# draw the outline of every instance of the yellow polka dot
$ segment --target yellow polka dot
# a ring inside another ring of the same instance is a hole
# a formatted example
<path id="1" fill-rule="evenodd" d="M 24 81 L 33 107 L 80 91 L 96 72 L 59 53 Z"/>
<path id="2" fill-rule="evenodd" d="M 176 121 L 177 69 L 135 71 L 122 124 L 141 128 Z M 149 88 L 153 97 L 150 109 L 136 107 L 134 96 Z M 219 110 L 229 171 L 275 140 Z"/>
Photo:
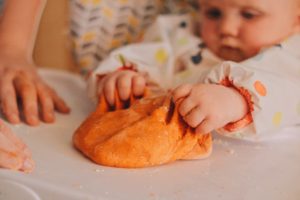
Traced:
<path id="1" fill-rule="evenodd" d="M 188 39 L 186 38 L 180 38 L 181 39 L 178 39 L 177 43 L 179 44 L 177 45 L 183 46 L 188 44 Z"/>
<path id="2" fill-rule="evenodd" d="M 111 48 L 115 48 L 120 46 L 121 45 L 121 41 L 118 39 L 113 39 L 111 42 Z"/>
<path id="3" fill-rule="evenodd" d="M 106 17 L 111 19 L 113 16 L 113 12 L 110 8 L 106 7 L 104 7 L 103 10 L 103 15 L 106 16 Z"/>
<path id="4" fill-rule="evenodd" d="M 267 92 L 266 87 L 259 81 L 255 81 L 254 86 L 255 89 L 258 94 L 262 96 L 266 96 Z"/>
<path id="5" fill-rule="evenodd" d="M 155 54 L 155 58 L 157 62 L 161 64 L 166 62 L 166 59 L 167 61 L 168 56 L 167 52 L 163 49 L 158 49 L 156 53 Z"/>
<path id="6" fill-rule="evenodd" d="M 127 4 L 128 2 L 128 0 L 120 0 L 118 1 L 122 4 Z"/>
<path id="7" fill-rule="evenodd" d="M 97 5 L 101 3 L 101 0 L 93 0 L 93 5 Z"/>
<path id="8" fill-rule="evenodd" d="M 187 79 L 189 76 L 190 78 L 193 72 L 188 70 L 185 70 L 181 72 L 177 75 L 182 79 Z"/>
<path id="9" fill-rule="evenodd" d="M 84 68 L 85 67 L 90 66 L 91 62 L 91 60 L 86 58 L 82 58 L 79 62 L 79 66 Z"/>
<path id="10" fill-rule="evenodd" d="M 137 18 L 133 16 L 129 16 L 128 19 L 129 26 L 130 25 L 134 27 L 137 27 L 139 22 Z"/>
<path id="11" fill-rule="evenodd" d="M 80 0 L 81 4 L 85 4 L 89 3 L 89 0 L 81 0 L 81 2 Z"/>
<path id="12" fill-rule="evenodd" d="M 279 126 L 281 124 L 283 115 L 281 112 L 276 112 L 273 117 L 272 122 L 275 126 Z"/>
<path id="13" fill-rule="evenodd" d="M 83 35 L 83 39 L 85 42 L 89 42 L 93 40 L 94 38 L 95 40 L 96 34 L 95 32 L 89 32 Z"/>

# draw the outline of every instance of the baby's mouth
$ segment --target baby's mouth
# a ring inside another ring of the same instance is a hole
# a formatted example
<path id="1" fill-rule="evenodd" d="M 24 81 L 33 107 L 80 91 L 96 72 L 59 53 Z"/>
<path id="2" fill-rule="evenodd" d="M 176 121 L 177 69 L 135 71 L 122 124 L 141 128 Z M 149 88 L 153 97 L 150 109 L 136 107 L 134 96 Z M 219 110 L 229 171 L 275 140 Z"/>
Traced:
<path id="1" fill-rule="evenodd" d="M 219 48 L 218 55 L 219 57 L 225 60 L 229 60 L 239 62 L 245 59 L 246 59 L 244 54 L 242 50 L 240 48 L 228 46 L 222 46 Z"/>

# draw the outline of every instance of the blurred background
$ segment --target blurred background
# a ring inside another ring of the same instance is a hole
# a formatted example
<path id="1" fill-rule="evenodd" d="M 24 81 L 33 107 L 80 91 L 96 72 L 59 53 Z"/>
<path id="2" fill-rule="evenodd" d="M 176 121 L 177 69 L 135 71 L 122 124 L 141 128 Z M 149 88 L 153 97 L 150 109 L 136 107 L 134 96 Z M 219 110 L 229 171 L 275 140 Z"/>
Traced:
<path id="1" fill-rule="evenodd" d="M 197 8 L 196 0 L 100 0 L 48 0 L 42 16 L 39 28 L 34 51 L 34 59 L 37 65 L 43 67 L 48 67 L 67 70 L 73 72 L 77 72 L 86 73 L 92 69 L 112 50 L 123 45 L 141 40 L 141 36 L 148 25 L 150 25 L 158 14 L 181 13 L 194 12 Z"/>

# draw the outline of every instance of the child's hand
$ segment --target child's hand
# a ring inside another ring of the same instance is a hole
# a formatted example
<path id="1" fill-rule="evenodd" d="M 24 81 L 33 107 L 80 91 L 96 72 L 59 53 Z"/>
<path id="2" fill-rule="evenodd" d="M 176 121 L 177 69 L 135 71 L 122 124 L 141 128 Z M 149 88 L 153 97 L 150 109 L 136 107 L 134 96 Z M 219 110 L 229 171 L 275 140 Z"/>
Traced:
<path id="1" fill-rule="evenodd" d="M 20 112 L 22 109 L 23 113 L 25 122 L 31 125 L 38 125 L 40 119 L 46 122 L 51 122 L 55 121 L 54 110 L 63 113 L 68 113 L 70 110 L 63 100 L 57 95 L 55 91 L 46 84 L 39 76 L 36 71 L 35 65 L 21 56 L 13 55 L 13 53 L 7 54 L 0 52 L 0 97 L 1 109 L 4 116 L 10 122 L 15 124 L 20 122 Z M 22 108 L 18 108 L 18 100 L 20 100 Z M 39 112 L 39 107 L 40 109 L 40 115 Z"/>
<path id="2" fill-rule="evenodd" d="M 208 133 L 214 130 L 222 127 L 231 122 L 234 122 L 242 118 L 246 115 L 248 110 L 247 103 L 243 96 L 239 92 L 232 88 L 226 87 L 221 85 L 209 84 L 198 84 L 192 85 L 186 84 L 181 86 L 180 86 L 173 91 L 173 98 L 175 102 L 182 98 L 183 98 L 179 106 L 179 112 L 188 125 L 196 129 L 196 133 Z"/>
<path id="3" fill-rule="evenodd" d="M 119 96 L 122 101 L 125 101 L 129 99 L 132 93 L 135 97 L 139 97 L 144 95 L 144 93 L 146 85 L 146 80 L 145 76 L 140 73 L 134 71 L 128 70 L 120 70 L 108 74 L 101 78 L 98 85 L 98 96 L 104 95 L 104 96 L 107 101 L 111 106 L 115 105 L 115 90 L 117 90 Z"/>
<path id="4" fill-rule="evenodd" d="M 30 172 L 32 171 L 34 167 L 34 163 L 31 157 L 30 151 L 29 150 L 27 146 L 18 138 L 14 135 L 10 129 L 6 126 L 2 120 L 0 120 L 0 167 L 5 168 L 23 171 L 26 172 Z"/>

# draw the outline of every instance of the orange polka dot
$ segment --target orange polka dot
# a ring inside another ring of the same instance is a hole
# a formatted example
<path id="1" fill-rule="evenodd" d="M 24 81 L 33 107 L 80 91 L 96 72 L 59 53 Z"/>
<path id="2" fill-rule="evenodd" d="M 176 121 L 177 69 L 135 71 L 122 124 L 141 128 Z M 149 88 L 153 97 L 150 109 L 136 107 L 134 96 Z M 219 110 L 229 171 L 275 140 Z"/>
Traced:
<path id="1" fill-rule="evenodd" d="M 267 92 L 266 87 L 259 81 L 255 81 L 254 86 L 254 87 L 258 94 L 262 96 L 266 96 Z"/>

